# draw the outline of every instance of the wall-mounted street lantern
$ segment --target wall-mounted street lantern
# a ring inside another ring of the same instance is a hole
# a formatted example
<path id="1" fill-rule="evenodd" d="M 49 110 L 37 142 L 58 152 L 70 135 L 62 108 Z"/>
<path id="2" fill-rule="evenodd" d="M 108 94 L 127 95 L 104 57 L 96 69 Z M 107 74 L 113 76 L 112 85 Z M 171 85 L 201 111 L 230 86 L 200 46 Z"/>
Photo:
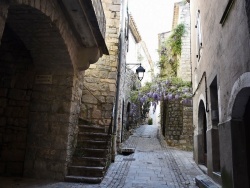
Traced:
<path id="1" fill-rule="evenodd" d="M 136 63 L 132 63 L 130 64 L 126 64 L 126 66 L 129 65 L 138 65 L 140 66 L 136 69 L 136 73 L 137 75 L 139 80 L 141 81 L 143 79 L 145 70 L 141 65 L 141 64 Z"/>
<path id="2" fill-rule="evenodd" d="M 141 65 L 140 63 L 140 65 L 136 70 L 137 76 L 138 74 L 138 79 L 141 81 L 143 79 L 145 70 Z"/>

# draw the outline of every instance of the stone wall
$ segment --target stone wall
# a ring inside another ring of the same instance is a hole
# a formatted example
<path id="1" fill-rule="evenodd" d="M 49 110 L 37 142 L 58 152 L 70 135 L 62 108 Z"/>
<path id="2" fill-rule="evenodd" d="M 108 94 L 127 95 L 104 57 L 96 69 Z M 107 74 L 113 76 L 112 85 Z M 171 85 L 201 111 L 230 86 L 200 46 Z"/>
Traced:
<path id="1" fill-rule="evenodd" d="M 191 150 L 193 149 L 193 130 L 194 132 L 193 123 L 193 108 L 190 106 L 183 105 L 182 108 L 183 106 L 183 127 L 182 134 L 180 138 L 180 142 L 181 146 L 182 149 Z"/>
<path id="2" fill-rule="evenodd" d="M 250 47 L 249 42 L 249 9 L 249 1 L 226 1 L 228 0 L 218 1 L 215 0 L 207 1 L 194 0 L 190 1 L 191 13 L 191 39 L 192 59 L 193 91 L 195 91 L 193 98 L 193 123 L 195 127 L 194 138 L 194 158 L 197 163 L 203 162 L 200 159 L 207 155 L 207 169 L 209 176 L 215 180 L 219 178 L 222 183 L 222 187 L 242 187 L 232 183 L 242 183 L 244 178 L 248 178 L 246 172 L 241 174 L 235 171 L 239 165 L 238 159 L 243 156 L 247 148 L 241 149 L 241 156 L 239 157 L 239 153 L 235 146 L 245 142 L 245 132 L 241 130 L 241 127 L 234 122 L 234 118 L 238 120 L 244 119 L 242 113 L 244 113 L 249 95 L 249 67 L 250 55 L 249 51 Z M 198 20 L 197 16 L 198 12 L 201 28 L 200 37 L 202 40 L 201 54 L 199 60 L 197 57 L 197 44 L 198 38 L 196 26 Z M 215 92 L 218 96 L 218 114 L 216 114 L 218 123 L 215 125 L 214 121 L 213 104 L 211 100 Z M 213 172 L 219 170 L 215 168 L 219 157 L 220 164 L 221 176 L 216 178 Z M 219 87 L 213 92 L 214 85 Z M 242 165 L 247 161 L 240 160 Z M 236 118 L 232 112 L 236 112 Z M 237 136 L 240 132 L 243 136 Z M 231 4 L 232 2 L 232 6 L 226 6 Z M 236 104 L 240 101 L 240 105 Z"/>
<path id="3" fill-rule="evenodd" d="M 187 3 L 181 2 L 180 4 L 179 2 L 179 7 L 178 12 L 179 10 L 178 20 L 179 18 L 178 24 L 183 23 L 185 27 L 185 32 L 182 38 L 182 50 L 179 65 L 177 73 L 177 76 L 181 78 L 186 81 L 191 81 L 191 58 L 190 54 L 191 50 L 190 27 L 190 7 L 189 3 Z"/>
<path id="4" fill-rule="evenodd" d="M 132 71 L 128 69 L 125 75 L 125 80 L 122 86 L 123 90 L 124 107 L 122 109 L 122 119 L 121 126 L 122 124 L 121 131 L 121 142 L 122 142 L 128 138 L 132 132 L 132 129 L 138 124 L 134 124 L 132 121 L 132 116 L 131 112 L 132 104 L 130 96 L 132 90 L 138 87 L 136 84 L 138 81 L 137 75 Z"/>
<path id="5" fill-rule="evenodd" d="M 20 40 L 7 28 L 3 35 L 4 38 L 0 47 L 0 175 L 13 175 L 18 176 L 22 175 L 26 149 L 26 141 L 28 132 L 29 110 L 30 103 L 32 95 L 32 91 L 34 76 L 31 56 Z"/>
<path id="6" fill-rule="evenodd" d="M 9 176 L 22 176 L 36 178 L 41 178 L 63 180 L 67 170 L 67 165 L 71 158 L 75 146 L 78 129 L 78 119 L 80 111 L 80 105 L 83 87 L 83 81 L 84 71 L 79 72 L 77 68 L 78 56 L 79 44 L 63 14 L 63 13 L 56 1 L 12 1 L 14 4 L 9 7 L 7 5 L 2 13 L 2 2 L 0 2 L 0 38 L 1 42 L 0 51 L 0 175 Z"/>
<path id="7" fill-rule="evenodd" d="M 1 73 L 0 94 L 0 123 L 0 174 L 7 176 L 22 176 L 63 180 L 66 169 L 67 162 L 69 162 L 74 143 L 72 143 L 76 134 L 81 92 L 82 87 L 80 81 L 84 72 L 75 74 L 72 68 L 57 66 L 58 67 L 47 65 L 47 67 L 39 66 L 33 58 L 28 50 L 14 32 L 6 25 L 0 49 L 0 69 Z"/>
<path id="8" fill-rule="evenodd" d="M 114 105 L 116 92 L 117 69 L 118 61 L 118 51 L 119 39 L 120 5 L 120 1 L 114 0 L 103 0 L 103 7 L 106 18 L 106 42 L 109 52 L 109 56 L 104 56 L 95 64 L 91 65 L 89 69 L 86 71 L 84 79 L 82 101 L 80 117 L 85 123 L 90 124 L 94 124 L 106 126 L 110 124 L 112 114 L 112 110 Z"/>
<path id="9" fill-rule="evenodd" d="M 193 140 L 192 111 L 192 107 L 188 106 L 186 106 L 179 101 L 181 100 L 175 100 L 171 101 L 169 100 L 162 103 L 161 112 L 162 125 L 161 126 L 162 131 L 165 137 L 165 139 L 168 145 L 171 146 L 177 147 L 186 150 L 192 150 L 193 146 Z"/>

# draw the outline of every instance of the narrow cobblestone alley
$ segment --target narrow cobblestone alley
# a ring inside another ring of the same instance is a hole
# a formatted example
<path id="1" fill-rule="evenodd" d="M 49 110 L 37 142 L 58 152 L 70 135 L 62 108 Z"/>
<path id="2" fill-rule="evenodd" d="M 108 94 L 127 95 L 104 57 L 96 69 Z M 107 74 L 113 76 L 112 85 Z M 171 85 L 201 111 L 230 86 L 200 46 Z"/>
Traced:
<path id="1" fill-rule="evenodd" d="M 194 162 L 192 158 L 192 152 L 182 151 L 164 146 L 158 132 L 159 130 L 157 126 L 153 125 L 143 125 L 136 129 L 133 135 L 123 143 L 123 148 L 135 148 L 135 152 L 130 155 L 117 155 L 115 162 L 111 164 L 109 169 L 104 179 L 100 185 L 90 184 L 58 182 L 48 182 L 14 178 L 8 179 L 4 178 L 0 178 L 1 182 L 0 187 L 3 188 L 29 187 L 68 188 L 78 188 L 82 187 L 87 188 L 132 188 L 130 187 L 139 188 L 196 188 L 194 180 L 195 176 L 203 174 Z"/>

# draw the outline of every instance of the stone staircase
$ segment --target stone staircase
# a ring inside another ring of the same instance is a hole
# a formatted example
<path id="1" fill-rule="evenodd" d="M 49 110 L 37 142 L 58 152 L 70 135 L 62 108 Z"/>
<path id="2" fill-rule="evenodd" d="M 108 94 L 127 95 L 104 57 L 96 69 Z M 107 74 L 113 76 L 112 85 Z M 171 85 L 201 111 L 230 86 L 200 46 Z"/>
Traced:
<path id="1" fill-rule="evenodd" d="M 106 132 L 108 132 L 104 127 L 85 125 L 79 125 L 79 130 L 77 142 L 77 146 L 75 152 L 73 156 L 72 163 L 68 167 L 68 174 L 65 178 L 65 181 L 72 182 L 97 183 L 100 183 L 102 180 L 105 174 L 110 162 L 111 150 L 111 136 Z"/>

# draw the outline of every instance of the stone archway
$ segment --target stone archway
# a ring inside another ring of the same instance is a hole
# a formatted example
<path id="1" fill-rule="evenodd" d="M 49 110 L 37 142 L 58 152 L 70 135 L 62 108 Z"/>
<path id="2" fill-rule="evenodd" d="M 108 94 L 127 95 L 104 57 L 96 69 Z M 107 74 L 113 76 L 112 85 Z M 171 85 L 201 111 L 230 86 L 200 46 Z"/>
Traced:
<path id="1" fill-rule="evenodd" d="M 207 166 L 207 138 L 206 134 L 207 130 L 207 120 L 205 106 L 203 101 L 201 100 L 199 104 L 198 113 L 198 163 L 203 165 Z"/>
<path id="2" fill-rule="evenodd" d="M 0 132 L 1 138 L 0 142 L 1 146 L 0 152 L 1 168 L 1 175 L 8 176 L 22 176 L 40 178 L 56 179 L 63 180 L 67 169 L 67 164 L 73 148 L 74 135 L 79 111 L 78 108 L 81 95 L 76 89 L 80 85 L 77 76 L 74 72 L 72 57 L 69 52 L 68 47 L 57 26 L 51 19 L 39 10 L 23 4 L 15 4 L 9 6 L 6 16 L 3 34 L 1 39 L 0 54 L 0 63 L 1 81 L 0 85 L 1 101 L 1 110 L 0 114 L 1 122 L 1 127 Z"/>
<path id="3" fill-rule="evenodd" d="M 221 142 L 220 148 L 221 160 L 221 173 L 222 185 L 226 187 L 240 187 L 245 188 L 249 187 L 250 180 L 249 179 L 249 162 L 248 158 L 249 152 L 249 147 L 247 143 L 249 135 L 249 113 L 250 109 L 249 105 L 250 89 L 250 73 L 246 72 L 239 77 L 235 82 L 232 89 L 227 109 L 228 109 L 227 116 L 228 121 L 224 122 L 219 125 L 219 135 Z"/>
<path id="4" fill-rule="evenodd" d="M 246 87 L 241 89 L 236 96 L 235 99 L 232 111 L 232 118 L 230 122 L 231 135 L 232 151 L 232 157 L 233 183 L 235 187 L 240 187 L 245 188 L 249 187 L 250 179 L 250 165 L 249 156 L 250 152 L 249 141 L 249 136 L 250 130 L 249 132 L 250 121 L 249 116 L 250 118 L 250 87 Z M 225 171 L 223 175 L 224 177 Z"/>

